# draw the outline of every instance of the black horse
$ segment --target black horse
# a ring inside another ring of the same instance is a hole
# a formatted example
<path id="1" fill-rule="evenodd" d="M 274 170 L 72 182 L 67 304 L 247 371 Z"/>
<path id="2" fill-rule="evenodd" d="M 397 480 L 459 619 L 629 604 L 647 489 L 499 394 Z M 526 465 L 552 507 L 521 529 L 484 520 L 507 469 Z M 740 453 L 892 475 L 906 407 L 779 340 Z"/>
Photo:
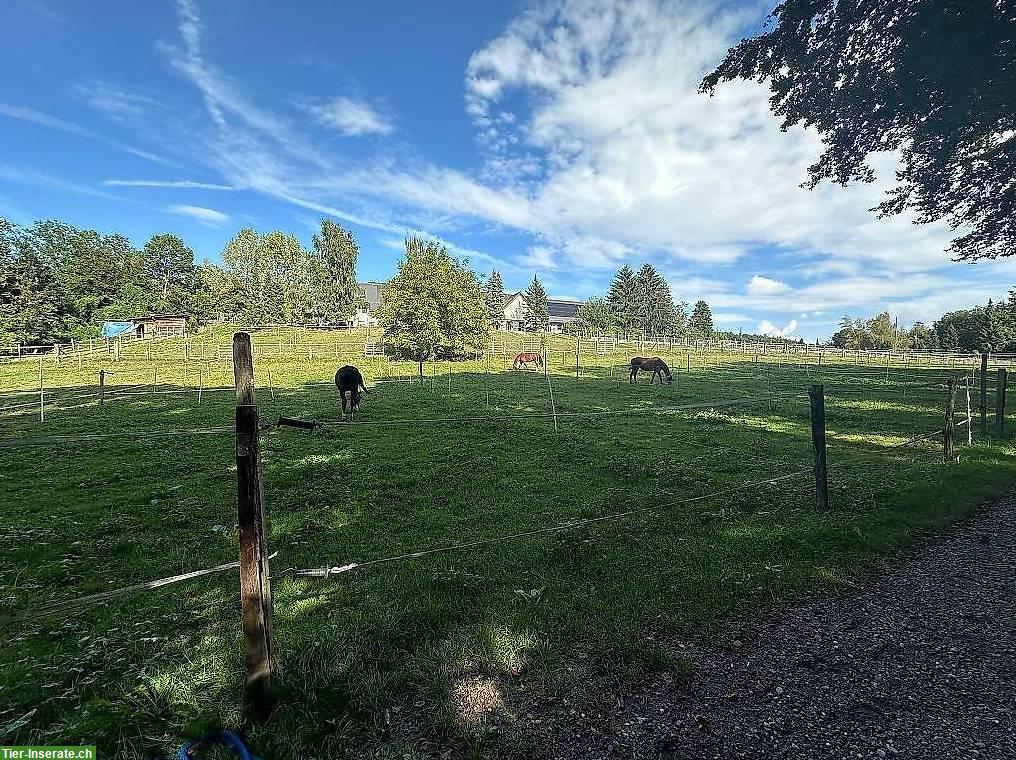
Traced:
<path id="1" fill-rule="evenodd" d="M 662 358 L 658 357 L 651 358 L 635 357 L 630 361 L 630 383 L 636 383 L 639 370 L 649 371 L 653 372 L 649 383 L 652 384 L 655 377 L 659 377 L 662 385 L 665 380 L 668 384 L 673 382 L 673 377 L 669 368 Z"/>
<path id="2" fill-rule="evenodd" d="M 356 366 L 346 365 L 337 371 L 335 377 L 335 383 L 339 391 L 342 402 L 343 417 L 346 415 L 347 403 L 347 392 L 350 408 L 350 416 L 358 410 L 361 397 L 360 388 L 365 393 L 371 392 L 365 387 L 363 376 Z"/>

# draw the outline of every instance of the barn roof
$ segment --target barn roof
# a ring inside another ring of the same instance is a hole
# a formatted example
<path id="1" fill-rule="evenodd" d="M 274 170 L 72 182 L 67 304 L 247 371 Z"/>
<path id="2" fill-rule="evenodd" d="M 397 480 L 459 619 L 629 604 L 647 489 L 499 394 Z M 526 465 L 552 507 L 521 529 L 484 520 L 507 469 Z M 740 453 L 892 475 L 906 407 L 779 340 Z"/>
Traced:
<path id="1" fill-rule="evenodd" d="M 548 315 L 553 318 L 554 317 L 566 319 L 571 318 L 577 319 L 580 302 L 564 299 L 548 299 Z"/>

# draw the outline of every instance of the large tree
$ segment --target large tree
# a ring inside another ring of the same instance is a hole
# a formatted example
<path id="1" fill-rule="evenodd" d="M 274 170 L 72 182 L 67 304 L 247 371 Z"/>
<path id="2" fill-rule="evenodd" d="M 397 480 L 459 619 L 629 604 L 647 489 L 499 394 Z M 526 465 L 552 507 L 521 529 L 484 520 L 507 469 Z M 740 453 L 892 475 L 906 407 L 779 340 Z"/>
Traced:
<path id="1" fill-rule="evenodd" d="M 688 323 L 688 327 L 692 334 L 701 337 L 710 337 L 713 332 L 713 320 L 711 310 L 708 304 L 704 300 L 700 300 L 695 303 L 693 311 Z"/>
<path id="2" fill-rule="evenodd" d="M 483 290 L 476 276 L 465 263 L 454 259 L 442 244 L 413 237 L 406 240 L 406 255 L 399 263 L 397 273 L 385 286 L 383 300 L 377 311 L 377 316 L 384 328 L 383 340 L 389 346 L 408 355 L 418 362 L 420 377 L 423 378 L 423 362 L 432 356 L 450 356 L 463 350 L 481 347 L 489 334 L 489 324 Z"/>
<path id="3" fill-rule="evenodd" d="M 672 334 L 678 329 L 679 314 L 673 300 L 669 285 L 663 276 L 658 273 L 653 266 L 647 263 L 643 265 L 635 276 L 635 323 L 645 334 L 654 336 Z"/>
<path id="4" fill-rule="evenodd" d="M 326 321 L 345 321 L 351 319 L 358 309 L 366 306 L 365 298 L 356 278 L 356 266 L 359 250 L 356 240 L 352 233 L 330 220 L 324 219 L 321 223 L 320 233 L 313 236 L 314 254 L 309 262 L 311 299 L 310 311 L 317 317 Z"/>
<path id="5" fill-rule="evenodd" d="M 638 288 L 635 273 L 626 263 L 615 275 L 606 299 L 614 315 L 615 324 L 626 336 L 635 328 L 636 324 L 638 305 Z"/>
<path id="6" fill-rule="evenodd" d="M 591 331 L 601 334 L 608 332 L 615 325 L 613 311 L 605 299 L 601 298 L 592 298 L 578 306 L 578 317 L 582 326 Z"/>
<path id="7" fill-rule="evenodd" d="M 249 227 L 240 231 L 225 247 L 222 257 L 236 294 L 240 320 L 251 325 L 261 325 L 273 323 L 293 323 L 306 318 L 310 309 L 310 277 L 309 258 L 294 236 L 278 231 L 261 234 Z"/>
<path id="8" fill-rule="evenodd" d="M 548 298 L 544 288 L 535 274 L 533 279 L 523 294 L 524 307 L 527 329 L 535 331 L 542 331 L 549 329 L 549 313 Z"/>
<path id="9" fill-rule="evenodd" d="M 153 304 L 158 311 L 175 312 L 187 312 L 198 283 L 195 270 L 194 253 L 177 235 L 165 233 L 153 236 L 145 245 L 143 251 L 151 276 L 158 291 L 158 295 Z"/>
<path id="10" fill-rule="evenodd" d="M 502 276 L 498 270 L 493 270 L 484 288 L 486 305 L 488 313 L 488 319 L 493 326 L 499 325 L 505 321 L 505 314 L 504 314 L 506 299 Z"/>
<path id="11" fill-rule="evenodd" d="M 1016 109 L 1012 108 L 1016 84 L 1016 6 L 1007 0 L 785 0 L 776 6 L 759 35 L 740 42 L 702 83 L 702 90 L 710 92 L 722 81 L 741 79 L 769 82 L 771 107 L 786 128 L 798 124 L 818 130 L 825 150 L 809 170 L 808 187 L 827 179 L 840 184 L 875 179 L 868 157 L 896 150 L 901 159 L 896 186 L 876 209 L 883 217 L 911 210 L 919 223 L 945 219 L 959 234 L 950 247 L 961 260 L 1016 254 Z"/>

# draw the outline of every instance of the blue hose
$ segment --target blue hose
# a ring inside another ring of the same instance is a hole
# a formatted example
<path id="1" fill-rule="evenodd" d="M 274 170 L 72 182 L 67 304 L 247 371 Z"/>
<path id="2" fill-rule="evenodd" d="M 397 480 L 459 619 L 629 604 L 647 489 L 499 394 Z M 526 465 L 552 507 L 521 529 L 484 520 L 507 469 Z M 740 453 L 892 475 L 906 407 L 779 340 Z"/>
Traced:
<path id="1" fill-rule="evenodd" d="M 197 757 L 196 752 L 202 746 L 214 744 L 220 744 L 231 748 L 240 760 L 261 760 L 261 758 L 254 756 L 241 739 L 233 732 L 221 730 L 214 730 L 206 733 L 198 739 L 190 741 L 181 747 L 177 756 L 177 760 L 193 760 Z"/>

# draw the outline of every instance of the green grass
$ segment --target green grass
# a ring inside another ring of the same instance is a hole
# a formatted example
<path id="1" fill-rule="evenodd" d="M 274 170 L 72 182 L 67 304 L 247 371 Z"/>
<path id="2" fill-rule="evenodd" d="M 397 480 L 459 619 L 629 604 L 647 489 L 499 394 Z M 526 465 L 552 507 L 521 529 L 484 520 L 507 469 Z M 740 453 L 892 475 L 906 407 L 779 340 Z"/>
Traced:
<path id="1" fill-rule="evenodd" d="M 237 581 L 231 572 L 7 628 L 0 649 L 0 743 L 94 743 L 112 757 L 140 758 L 171 749 L 204 726 L 242 729 L 265 758 L 366 756 L 425 757 L 446 746 L 463 757 L 531 757 L 537 754 L 520 706 L 565 697 L 578 709 L 611 702 L 619 690 L 662 669 L 687 678 L 690 665 L 665 644 L 673 636 L 715 638 L 725 617 L 822 588 L 850 587 L 919 536 L 963 517 L 1014 482 L 1016 455 L 1009 441 L 960 446 L 961 462 L 946 467 L 934 440 L 890 451 L 888 447 L 943 424 L 943 370 L 863 367 L 794 365 L 718 355 L 668 358 L 679 371 L 673 386 L 630 386 L 618 356 L 582 356 L 582 379 L 574 378 L 574 344 L 561 338 L 552 344 L 550 374 L 558 413 L 632 409 L 806 391 L 809 382 L 826 382 L 832 513 L 816 515 L 810 476 L 748 487 L 727 496 L 689 502 L 685 499 L 811 467 L 807 396 L 665 414 L 563 417 L 555 434 L 543 373 L 505 372 L 499 356 L 486 376 L 486 362 L 441 363 L 425 384 L 376 381 L 413 375 L 413 365 L 357 359 L 374 390 L 357 421 L 538 414 L 527 420 L 332 426 L 314 432 L 268 429 L 262 440 L 270 548 L 281 552 L 273 564 L 278 704 L 267 724 L 244 720 Z M 231 385 L 231 369 L 224 361 L 193 362 L 185 369 L 170 342 L 152 364 L 139 355 L 114 363 L 46 362 L 45 386 L 69 396 L 93 392 L 99 367 L 111 370 L 108 387 L 172 389 L 182 393 L 121 397 L 99 408 L 92 399 L 55 398 L 42 424 L 35 409 L 0 412 L 0 529 L 5 557 L 0 567 L 0 608 L 10 611 L 235 560 L 235 457 L 230 435 L 100 439 L 11 447 L 12 438 L 230 426 L 233 394 L 206 392 L 197 404 L 198 363 L 204 387 Z M 342 359 L 256 360 L 262 420 L 270 423 L 280 414 L 336 423 L 340 415 L 331 376 Z M 325 581 L 292 579 L 286 568 L 342 565 L 650 507 L 630 517 L 466 550 L 368 567 Z M 37 388 L 36 363 L 0 366 L 0 391 Z"/>

